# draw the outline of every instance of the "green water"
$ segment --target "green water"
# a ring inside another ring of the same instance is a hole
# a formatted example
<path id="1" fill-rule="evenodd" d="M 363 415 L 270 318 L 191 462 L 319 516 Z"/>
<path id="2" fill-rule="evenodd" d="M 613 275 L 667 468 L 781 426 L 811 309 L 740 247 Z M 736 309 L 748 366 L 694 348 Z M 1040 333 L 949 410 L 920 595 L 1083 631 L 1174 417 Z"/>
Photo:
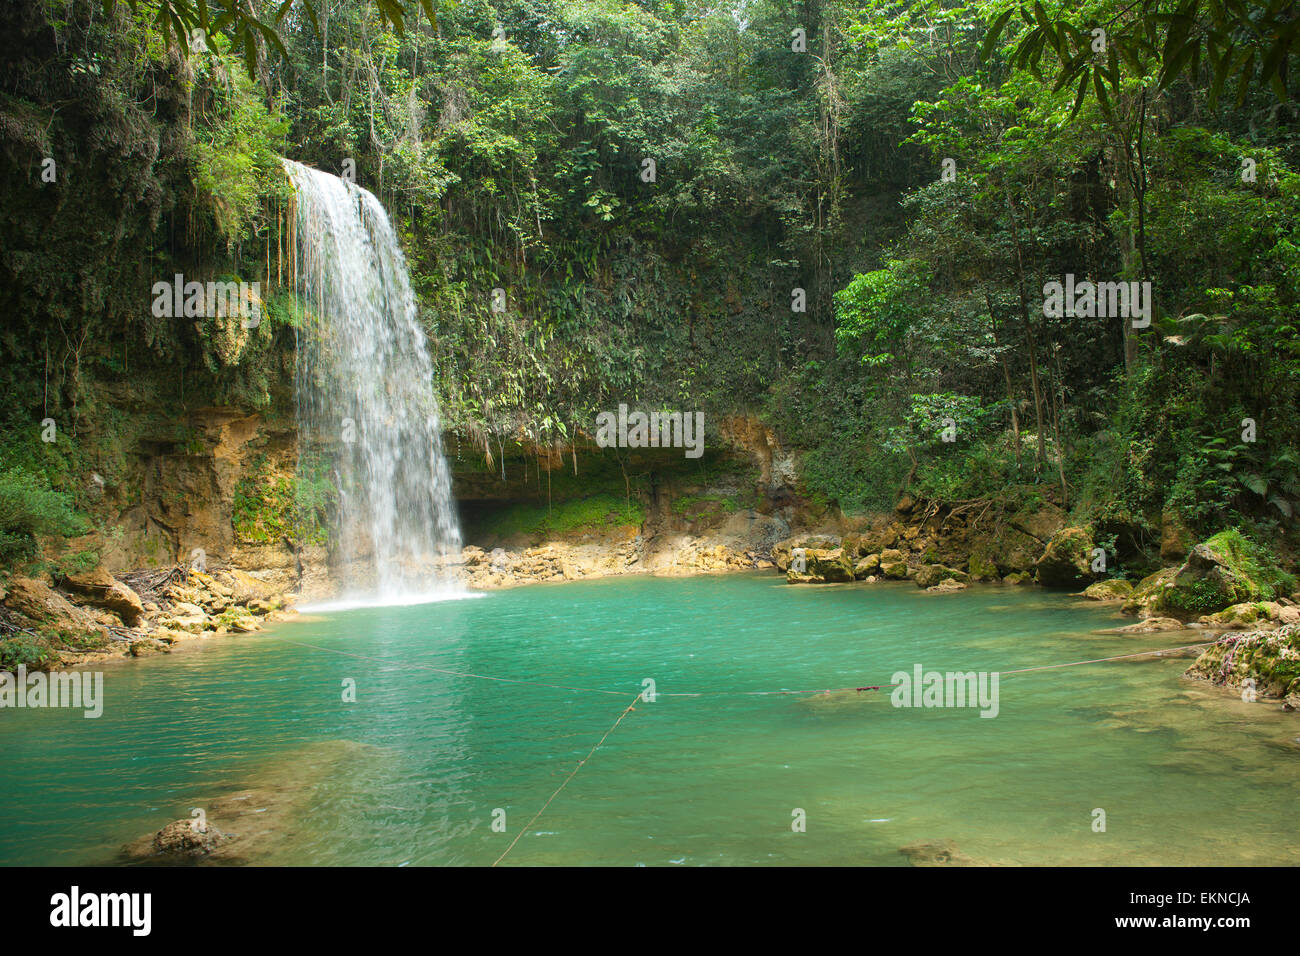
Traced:
<path id="1" fill-rule="evenodd" d="M 887 684 L 897 669 L 1002 671 L 1188 643 L 1194 635 L 1099 636 L 1090 632 L 1124 622 L 1112 610 L 1044 592 L 989 588 L 935 596 L 904 585 L 790 587 L 772 575 L 680 579 L 628 578 L 527 587 L 454 602 L 345 612 L 276 626 L 263 634 L 213 640 L 167 657 L 105 665 L 105 711 L 97 721 L 66 710 L 0 712 L 0 863 L 73 864 L 113 862 L 123 846 L 198 808 L 245 807 L 237 817 L 209 810 L 211 823 L 244 836 L 244 860 L 267 864 L 491 864 L 652 678 L 661 697 L 635 707 L 507 855 L 506 864 L 713 865 L 742 864 L 908 864 L 898 848 L 920 840 L 952 840 L 966 855 L 994 864 L 1297 864 L 1294 820 L 1300 781 L 1300 718 L 1181 678 L 1186 659 L 1117 662 L 1003 677 L 997 718 L 982 719 L 974 709 L 895 709 L 886 692 L 821 696 L 738 696 L 733 692 Z M 433 668 L 620 692 L 601 694 L 449 675 Z M 1093 832 L 1093 808 L 1107 812 L 1106 833 Z M 791 830 L 794 809 L 806 813 L 806 833 Z M 348 678 L 356 680 L 356 703 L 341 699 Z M 497 808 L 505 811 L 506 833 L 491 829 Z"/>

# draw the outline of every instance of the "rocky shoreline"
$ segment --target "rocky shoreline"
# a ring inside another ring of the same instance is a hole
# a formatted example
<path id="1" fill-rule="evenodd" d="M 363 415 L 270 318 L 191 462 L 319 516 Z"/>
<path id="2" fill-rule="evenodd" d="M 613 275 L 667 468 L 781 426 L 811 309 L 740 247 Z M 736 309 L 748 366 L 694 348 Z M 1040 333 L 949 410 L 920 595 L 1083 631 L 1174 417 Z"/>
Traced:
<path id="1" fill-rule="evenodd" d="M 1048 511 L 1025 522 L 999 522 L 983 528 L 970 512 L 905 497 L 891 515 L 835 521 L 821 528 L 793 534 L 785 517 L 748 511 L 721 516 L 713 527 L 688 531 L 623 527 L 514 548 L 468 546 L 443 569 L 468 589 L 485 590 L 631 574 L 677 576 L 765 570 L 780 572 L 791 585 L 909 582 L 932 594 L 959 591 L 972 585 L 1049 587 L 1118 606 L 1136 622 L 1100 633 L 1124 635 L 1193 628 L 1228 635 L 1209 648 L 1188 671 L 1188 676 L 1230 684 L 1256 677 L 1260 697 L 1281 699 L 1290 710 L 1300 699 L 1300 687 L 1274 679 L 1278 659 L 1289 662 L 1300 620 L 1300 595 L 1284 596 L 1260 581 L 1228 532 L 1191 546 L 1182 561 L 1134 581 L 1103 570 L 1107 563 L 1089 528 L 1063 526 L 1062 515 Z M 206 569 L 177 566 L 112 574 L 101 568 L 56 579 L 13 577 L 0 591 L 0 636 L 45 640 L 49 655 L 26 665 L 53 669 L 168 652 L 185 642 L 256 632 L 271 623 L 292 618 L 303 593 L 304 575 L 292 587 L 280 567 L 246 570 L 230 566 Z M 313 569 L 314 592 L 330 577 L 324 567 Z M 1284 638 L 1278 647 L 1256 637 L 1274 631 Z M 1230 646 L 1232 667 L 1222 674 L 1216 670 Z"/>

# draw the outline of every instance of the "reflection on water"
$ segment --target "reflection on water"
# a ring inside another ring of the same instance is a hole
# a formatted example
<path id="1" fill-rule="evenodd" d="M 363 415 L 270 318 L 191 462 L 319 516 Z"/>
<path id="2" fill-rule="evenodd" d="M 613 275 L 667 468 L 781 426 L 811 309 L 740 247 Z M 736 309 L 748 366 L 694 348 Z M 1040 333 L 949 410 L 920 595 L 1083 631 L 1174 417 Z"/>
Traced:
<path id="1" fill-rule="evenodd" d="M 91 721 L 61 710 L 0 713 L 6 772 L 0 783 L 0 862 L 48 864 L 125 862 L 167 824 L 203 807 L 210 824 L 237 837 L 207 862 L 272 864 L 485 865 L 496 859 L 651 678 L 660 697 L 636 706 L 510 853 L 508 864 L 700 865 L 705 864 L 1300 864 L 1292 825 L 1300 766 L 1300 719 L 1273 703 L 1247 704 L 1217 688 L 1180 678 L 1188 660 L 1164 656 L 1015 675 L 1005 671 L 1188 643 L 1187 633 L 1100 637 L 1094 631 L 1121 622 L 1115 611 L 1040 592 L 990 588 L 930 596 L 909 585 L 789 588 L 772 576 L 633 578 L 519 588 L 475 600 L 343 611 L 162 658 L 106 668 L 104 717 Z M 887 690 L 816 695 L 746 695 L 759 690 L 877 685 L 918 664 L 930 670 L 1004 671 L 995 720 L 968 709 L 895 709 Z M 1106 810 L 1106 833 L 1091 830 L 1096 808 Z M 792 831 L 793 813 L 806 815 L 806 833 Z"/>

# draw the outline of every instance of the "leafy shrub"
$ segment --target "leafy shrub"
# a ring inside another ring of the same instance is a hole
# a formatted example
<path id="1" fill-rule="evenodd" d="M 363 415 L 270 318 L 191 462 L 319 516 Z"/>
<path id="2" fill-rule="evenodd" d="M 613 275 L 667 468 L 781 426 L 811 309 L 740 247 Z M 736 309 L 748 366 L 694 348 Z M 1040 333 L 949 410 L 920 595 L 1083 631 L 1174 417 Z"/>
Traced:
<path id="1" fill-rule="evenodd" d="M 37 477 L 18 468 L 11 468 L 0 474 L 0 563 L 11 564 L 34 554 L 37 535 L 72 535 L 84 532 L 85 523 L 82 517 L 72 506 L 70 495 L 43 487 Z"/>

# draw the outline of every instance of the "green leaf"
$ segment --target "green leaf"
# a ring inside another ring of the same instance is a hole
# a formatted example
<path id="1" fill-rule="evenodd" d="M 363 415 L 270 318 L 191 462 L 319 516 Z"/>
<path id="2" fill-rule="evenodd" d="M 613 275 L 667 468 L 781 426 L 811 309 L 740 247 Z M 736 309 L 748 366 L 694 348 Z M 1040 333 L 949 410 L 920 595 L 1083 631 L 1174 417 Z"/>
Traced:
<path id="1" fill-rule="evenodd" d="M 1237 476 L 1240 483 L 1256 494 L 1262 496 L 1266 494 L 1268 487 L 1267 481 L 1261 476 L 1255 473 L 1249 473 Z"/>
<path id="2" fill-rule="evenodd" d="M 1069 115 L 1072 119 L 1079 112 L 1083 104 L 1085 98 L 1090 77 L 1090 71 L 1086 69 L 1081 77 L 1073 106 Z"/>
<path id="3" fill-rule="evenodd" d="M 980 50 L 980 59 L 987 61 L 1002 32 L 1010 18 L 1017 10 L 1013 7 L 1004 11 L 995 18 L 989 27 L 988 31 L 983 39 Z M 428 0 L 424 0 L 427 4 Z"/>

